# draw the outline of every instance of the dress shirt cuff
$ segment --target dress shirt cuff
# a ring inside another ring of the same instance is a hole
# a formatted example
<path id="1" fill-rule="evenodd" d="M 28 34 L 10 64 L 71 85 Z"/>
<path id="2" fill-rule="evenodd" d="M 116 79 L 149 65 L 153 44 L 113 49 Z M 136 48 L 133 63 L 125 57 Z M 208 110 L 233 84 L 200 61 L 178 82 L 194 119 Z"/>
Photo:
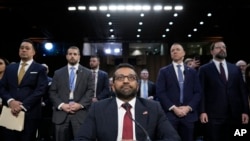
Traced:
<path id="1" fill-rule="evenodd" d="M 177 106 L 174 105 L 170 107 L 169 110 L 170 111 L 171 111 Z"/>
<path id="2" fill-rule="evenodd" d="M 193 111 L 191 106 L 187 105 L 187 106 L 189 109 L 191 113 Z"/>
<path id="3" fill-rule="evenodd" d="M 64 103 L 62 103 L 58 106 L 58 110 L 62 110 L 62 108 L 61 108 Z"/>
<path id="4" fill-rule="evenodd" d="M 10 98 L 7 102 L 9 106 L 9 103 L 14 100 L 16 99 Z"/>
<path id="5" fill-rule="evenodd" d="M 27 109 L 22 105 L 20 105 L 21 108 L 26 112 L 27 112 Z"/>
<path id="6" fill-rule="evenodd" d="M 82 110 L 83 108 L 84 110 L 84 106 L 80 104 Z"/>

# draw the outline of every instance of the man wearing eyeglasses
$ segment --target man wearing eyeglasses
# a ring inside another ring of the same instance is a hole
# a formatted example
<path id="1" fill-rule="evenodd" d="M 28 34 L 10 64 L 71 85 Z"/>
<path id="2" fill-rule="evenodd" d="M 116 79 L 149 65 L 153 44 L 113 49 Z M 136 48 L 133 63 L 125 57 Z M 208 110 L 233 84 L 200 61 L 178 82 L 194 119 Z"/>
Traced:
<path id="1" fill-rule="evenodd" d="M 74 141 L 97 141 L 122 141 L 145 140 L 149 141 L 153 140 L 170 141 L 181 141 L 179 136 L 166 117 L 164 112 L 158 102 L 138 97 L 136 97 L 139 86 L 138 81 L 138 75 L 137 75 L 134 67 L 129 64 L 125 63 L 117 66 L 113 76 L 113 82 L 112 88 L 116 95 L 116 97 L 109 98 L 92 104 L 87 117 L 83 124 L 80 128 L 77 136 Z M 127 127 L 128 123 L 131 126 Z M 127 131 L 125 135 L 125 130 Z M 124 124 L 125 121 L 127 124 Z"/>

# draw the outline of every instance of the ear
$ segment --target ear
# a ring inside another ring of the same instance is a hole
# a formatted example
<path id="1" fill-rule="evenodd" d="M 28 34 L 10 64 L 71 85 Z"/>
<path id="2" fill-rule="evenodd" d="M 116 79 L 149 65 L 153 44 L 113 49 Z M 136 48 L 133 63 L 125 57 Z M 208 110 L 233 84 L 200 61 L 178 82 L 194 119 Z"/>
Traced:
<path id="1" fill-rule="evenodd" d="M 116 92 L 113 84 L 112 87 L 111 87 L 113 92 Z"/>

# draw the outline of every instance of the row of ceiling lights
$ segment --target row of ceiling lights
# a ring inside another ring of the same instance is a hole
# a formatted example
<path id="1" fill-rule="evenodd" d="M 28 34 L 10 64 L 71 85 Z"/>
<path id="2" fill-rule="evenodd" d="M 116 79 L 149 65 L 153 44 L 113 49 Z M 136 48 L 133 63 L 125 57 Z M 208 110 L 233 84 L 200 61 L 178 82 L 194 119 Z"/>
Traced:
<path id="1" fill-rule="evenodd" d="M 154 11 L 162 11 L 162 10 L 166 11 L 170 11 L 174 9 L 175 11 L 179 11 L 183 10 L 183 6 L 181 5 L 172 6 L 170 5 L 153 5 L 155 6 L 145 5 L 131 5 L 127 4 L 129 5 L 108 5 L 110 6 L 104 5 L 99 6 L 89 6 L 87 9 L 87 6 L 69 6 L 68 9 L 70 11 L 77 11 L 75 10 L 83 11 L 87 10 L 92 11 L 97 11 L 99 8 L 99 11 L 108 11 L 112 12 L 117 11 L 128 11 L 143 12 L 150 11 L 152 6 L 153 8 Z M 114 30 L 112 27 L 113 22 L 112 24 L 111 20 L 108 24 L 111 28 L 109 30 L 110 34 L 110 38 L 113 39 L 115 38 L 114 31 Z M 140 34 L 142 31 L 141 27 L 143 24 L 143 22 L 139 22 L 138 25 L 140 26 L 137 30 L 138 34 L 135 36 L 138 38 L 142 37 L 140 35 Z M 141 12 L 140 16 L 142 19 L 145 15 L 146 14 L 142 13 Z M 109 13 L 105 15 L 107 16 L 105 17 L 109 17 L 112 15 Z M 178 17 L 178 13 L 174 13 L 174 17 Z M 166 32 L 168 32 L 171 30 L 168 28 L 167 27 Z M 163 34 L 162 37 L 165 38 L 167 34 Z M 169 22 L 170 27 L 172 24 L 173 26 L 173 22 Z"/>
<path id="2" fill-rule="evenodd" d="M 94 11 L 107 11 L 111 12 L 107 14 L 106 13 L 106 17 L 111 17 L 111 15 L 110 13 L 113 12 L 119 11 L 142 12 L 150 11 L 152 9 L 155 11 L 168 11 L 175 10 L 176 12 L 184 10 L 182 5 L 170 6 L 172 5 L 156 5 L 152 6 L 148 5 L 130 5 L 132 4 L 123 5 L 117 4 L 119 5 L 112 4 L 110 5 L 100 5 L 99 7 L 97 6 L 92 5 L 87 7 L 87 6 L 82 5 L 80 6 L 69 6 L 68 9 L 70 11 L 87 11 L 85 10 Z M 112 27 L 113 23 L 111 21 L 107 23 L 110 27 L 109 31 L 110 33 L 110 37 L 108 38 L 115 39 L 114 30 Z M 138 23 L 139 27 L 137 30 L 138 35 L 137 33 L 136 37 L 139 38 L 141 37 L 140 34 L 142 32 L 142 28 L 141 27 L 143 24 L 143 22 L 140 22 Z M 192 32 L 197 32 L 198 30 L 198 28 L 194 27 Z M 146 15 L 144 13 L 140 13 L 140 17 L 142 18 Z M 174 18 L 178 17 L 178 13 L 174 13 L 173 16 Z M 190 33 L 186 36 L 189 38 L 191 38 L 192 37 L 192 33 Z M 171 27 L 174 23 L 175 22 L 171 21 L 170 20 L 169 24 Z M 203 25 L 205 21 L 201 21 L 200 20 L 199 25 Z M 164 34 L 162 34 L 162 38 L 166 38 L 166 35 L 164 31 Z M 209 13 L 208 12 L 207 17 L 211 17 L 212 15 L 213 14 Z M 170 30 L 170 28 L 166 28 L 165 31 L 167 32 L 171 31 Z"/>

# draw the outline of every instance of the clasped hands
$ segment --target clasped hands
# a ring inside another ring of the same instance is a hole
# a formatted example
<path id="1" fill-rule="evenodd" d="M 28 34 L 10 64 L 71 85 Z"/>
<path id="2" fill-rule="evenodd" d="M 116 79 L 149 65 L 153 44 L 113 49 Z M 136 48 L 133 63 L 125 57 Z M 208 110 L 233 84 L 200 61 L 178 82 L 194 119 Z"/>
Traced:
<path id="1" fill-rule="evenodd" d="M 173 109 L 174 113 L 179 117 L 183 117 L 187 115 L 191 110 L 190 106 L 178 106 L 180 107 L 175 106 Z"/>
<path id="2" fill-rule="evenodd" d="M 79 103 L 73 102 L 69 102 L 71 103 L 64 103 L 61 108 L 63 108 L 61 109 L 67 113 L 73 114 L 77 112 L 78 110 L 82 109 L 82 107 Z"/>

